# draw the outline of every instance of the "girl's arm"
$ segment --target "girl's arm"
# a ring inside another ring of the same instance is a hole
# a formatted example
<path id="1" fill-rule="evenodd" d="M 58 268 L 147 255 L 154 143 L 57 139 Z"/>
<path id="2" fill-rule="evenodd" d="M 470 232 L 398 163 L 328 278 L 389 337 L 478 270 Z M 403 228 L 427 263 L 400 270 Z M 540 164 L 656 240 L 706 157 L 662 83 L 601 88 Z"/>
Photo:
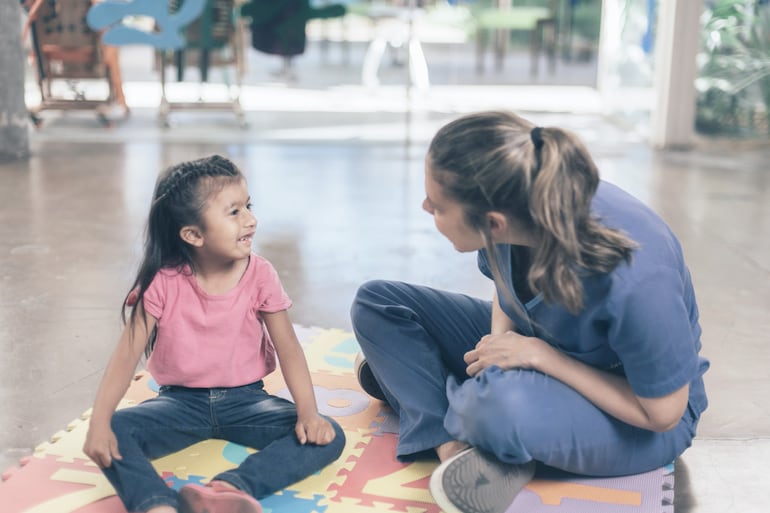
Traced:
<path id="1" fill-rule="evenodd" d="M 287 311 L 283 310 L 275 313 L 268 313 L 262 312 L 262 317 L 275 347 L 284 378 L 297 408 L 298 421 L 295 430 L 301 444 L 308 442 L 323 445 L 330 443 L 335 437 L 335 432 L 331 424 L 318 413 L 317 406 L 310 374 L 303 350 L 298 340 Z"/>
<path id="2" fill-rule="evenodd" d="M 684 386 L 668 395 L 657 398 L 644 398 L 636 395 L 625 378 L 587 365 L 561 352 L 539 338 L 527 337 L 511 332 L 500 335 L 492 335 L 482 338 L 476 348 L 465 355 L 468 375 L 474 376 L 492 364 L 504 369 L 519 368 L 534 369 L 557 379 L 574 389 L 602 410 L 624 422 L 645 429 L 662 432 L 673 428 L 680 420 L 688 403 L 689 385 Z"/>
<path id="3" fill-rule="evenodd" d="M 133 321 L 126 325 L 106 368 L 95 399 L 85 444 L 82 450 L 100 467 L 109 467 L 113 459 L 121 459 L 117 442 L 111 427 L 111 418 L 120 401 L 125 394 L 135 374 L 137 365 L 142 355 L 149 336 L 158 321 L 153 317 L 147 314 L 145 323 L 145 311 L 138 305 L 139 310 Z"/>

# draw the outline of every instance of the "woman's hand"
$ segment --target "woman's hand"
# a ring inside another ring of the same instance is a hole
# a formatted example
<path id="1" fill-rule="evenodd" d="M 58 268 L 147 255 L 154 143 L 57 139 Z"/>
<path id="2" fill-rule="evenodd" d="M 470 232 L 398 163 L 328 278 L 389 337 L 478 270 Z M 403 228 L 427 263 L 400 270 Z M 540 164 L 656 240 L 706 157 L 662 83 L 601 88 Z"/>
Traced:
<path id="1" fill-rule="evenodd" d="M 547 344 L 540 339 L 533 337 L 527 337 L 511 331 L 500 334 L 488 335 L 481 338 L 474 349 L 464 354 L 464 360 L 468 365 L 466 371 L 469 376 L 475 376 L 485 369 L 493 365 L 505 370 L 516 368 L 536 368 L 536 363 L 545 353 L 544 349 Z"/>
<path id="2" fill-rule="evenodd" d="M 299 441 L 303 445 L 308 442 L 318 445 L 326 445 L 334 440 L 336 434 L 331 424 L 318 413 L 305 417 L 300 416 L 295 427 L 295 431 Z"/>
<path id="3" fill-rule="evenodd" d="M 84 453 L 101 468 L 106 468 L 111 466 L 113 459 L 118 460 L 122 459 L 118 447 L 118 443 L 114 433 L 108 425 L 102 426 L 92 425 L 89 428 L 83 448 Z"/>

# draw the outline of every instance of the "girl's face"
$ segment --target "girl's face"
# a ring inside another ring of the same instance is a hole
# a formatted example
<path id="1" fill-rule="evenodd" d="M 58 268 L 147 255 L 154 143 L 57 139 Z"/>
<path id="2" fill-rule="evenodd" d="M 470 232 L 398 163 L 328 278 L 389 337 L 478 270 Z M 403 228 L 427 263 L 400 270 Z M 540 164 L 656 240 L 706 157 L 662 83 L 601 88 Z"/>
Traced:
<path id="1" fill-rule="evenodd" d="M 257 222 L 251 211 L 250 198 L 245 180 L 228 183 L 220 189 L 215 191 L 207 200 L 202 213 L 201 240 L 200 250 L 211 256 L 219 257 L 225 260 L 238 260 L 249 257 L 251 253 L 253 237 L 255 233 Z"/>
<path id="2" fill-rule="evenodd" d="M 433 216 L 436 227 L 454 246 L 458 252 L 468 252 L 475 251 L 484 247 L 484 241 L 480 231 L 468 225 L 461 204 L 446 197 L 443 193 L 441 185 L 434 180 L 430 160 L 426 158 L 425 171 L 425 186 L 426 196 L 423 202 L 423 209 Z"/>

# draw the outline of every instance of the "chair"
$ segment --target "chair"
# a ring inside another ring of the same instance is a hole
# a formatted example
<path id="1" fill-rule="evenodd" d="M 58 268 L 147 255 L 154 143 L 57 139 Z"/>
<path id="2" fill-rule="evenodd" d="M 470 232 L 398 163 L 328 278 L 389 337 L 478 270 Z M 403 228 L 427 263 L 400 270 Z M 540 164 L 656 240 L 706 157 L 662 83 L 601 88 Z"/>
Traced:
<path id="1" fill-rule="evenodd" d="M 25 3 L 30 15 L 24 32 L 29 31 L 42 103 L 27 111 L 36 128 L 42 126 L 42 118 L 38 115 L 45 110 L 95 110 L 100 121 L 106 125 L 110 125 L 109 107 L 116 103 L 124 109 L 124 115 L 129 114 L 122 87 L 117 47 L 102 45 L 100 34 L 90 29 L 86 22 L 86 15 L 92 4 L 92 0 L 36 0 Z M 89 98 L 81 82 L 99 80 L 107 83 L 108 95 L 98 98 Z M 54 94 L 55 81 L 67 83 L 69 94 Z"/>
<path id="2" fill-rule="evenodd" d="M 348 10 L 344 4 L 324 2 L 320 3 L 307 0 L 249 0 L 240 8 L 240 14 L 250 20 L 251 38 L 253 49 L 266 54 L 280 56 L 283 61 L 283 68 L 280 74 L 293 81 L 292 60 L 305 52 L 307 40 L 306 29 L 307 23 L 315 19 L 343 18 Z"/>
<path id="3" fill-rule="evenodd" d="M 550 73 L 555 73 L 557 47 L 558 43 L 557 16 L 557 0 L 550 0 L 548 7 L 513 5 L 511 1 L 497 1 L 495 7 L 487 7 L 476 9 L 474 15 L 476 27 L 477 61 L 477 73 L 483 73 L 485 52 L 490 34 L 494 40 L 494 50 L 495 66 L 498 71 L 502 69 L 511 31 L 526 31 L 530 33 L 530 73 L 533 77 L 539 75 L 539 59 L 541 52 L 545 51 Z"/>
<path id="4" fill-rule="evenodd" d="M 408 52 L 409 74 L 410 85 L 423 90 L 427 89 L 430 84 L 428 67 L 420 39 L 415 29 L 415 25 L 424 15 L 424 9 L 400 5 L 390 5 L 380 2 L 357 7 L 354 12 L 364 16 L 373 23 L 373 37 L 367 48 L 362 67 L 362 83 L 367 86 L 379 86 L 378 70 L 388 48 L 398 49 L 403 48 Z"/>
<path id="5" fill-rule="evenodd" d="M 161 93 L 161 102 L 159 115 L 162 126 L 168 127 L 170 112 L 177 110 L 232 110 L 241 126 L 246 127 L 245 113 L 240 103 L 240 94 L 245 67 L 244 51 L 245 43 L 244 32 L 241 22 L 236 16 L 235 0 L 207 0 L 201 16 L 184 28 L 185 47 L 178 50 L 159 50 Z M 195 102 L 169 100 L 167 93 L 166 69 L 170 66 L 174 66 L 178 82 L 184 81 L 185 71 L 188 67 L 197 67 L 201 84 L 208 81 L 210 68 L 234 68 L 234 84 L 227 81 L 229 101 L 207 101 L 202 98 Z M 170 0 L 169 7 L 172 12 L 178 12 L 184 0 Z"/>

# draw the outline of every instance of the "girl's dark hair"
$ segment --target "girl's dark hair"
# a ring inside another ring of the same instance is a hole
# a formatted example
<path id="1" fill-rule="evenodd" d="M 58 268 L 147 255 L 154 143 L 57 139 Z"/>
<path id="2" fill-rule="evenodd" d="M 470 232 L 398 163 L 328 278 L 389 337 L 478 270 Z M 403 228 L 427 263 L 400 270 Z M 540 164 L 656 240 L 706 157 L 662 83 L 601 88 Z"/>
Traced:
<path id="1" fill-rule="evenodd" d="M 139 311 L 146 315 L 141 307 L 145 292 L 157 273 L 164 268 L 175 268 L 180 270 L 186 267 L 195 270 L 192 247 L 181 239 L 180 232 L 182 227 L 192 225 L 203 227 L 202 214 L 207 199 L 227 184 L 243 179 L 243 175 L 231 161 L 218 155 L 181 163 L 170 167 L 160 174 L 156 183 L 145 232 L 144 253 L 134 282 L 123 302 L 122 319 L 126 323 L 126 309 L 131 308 L 130 321 L 133 326 Z M 156 331 L 152 332 L 144 352 L 148 357 L 154 345 Z"/>
<path id="2" fill-rule="evenodd" d="M 620 231 L 603 225 L 591 212 L 591 202 L 600 181 L 598 169 L 581 141 L 573 134 L 555 127 L 541 128 L 510 112 L 494 111 L 466 115 L 442 127 L 432 140 L 428 152 L 428 158 L 434 178 L 442 187 L 447 196 L 462 204 L 468 224 L 478 229 L 484 238 L 492 272 L 498 287 L 504 289 L 495 249 L 486 215 L 493 210 L 515 220 L 534 235 L 536 241 L 532 251 L 528 283 L 534 293 L 542 292 L 546 301 L 563 305 L 574 314 L 583 308 L 583 288 L 580 276 L 586 272 L 610 273 L 621 261 L 630 261 L 636 243 Z"/>

